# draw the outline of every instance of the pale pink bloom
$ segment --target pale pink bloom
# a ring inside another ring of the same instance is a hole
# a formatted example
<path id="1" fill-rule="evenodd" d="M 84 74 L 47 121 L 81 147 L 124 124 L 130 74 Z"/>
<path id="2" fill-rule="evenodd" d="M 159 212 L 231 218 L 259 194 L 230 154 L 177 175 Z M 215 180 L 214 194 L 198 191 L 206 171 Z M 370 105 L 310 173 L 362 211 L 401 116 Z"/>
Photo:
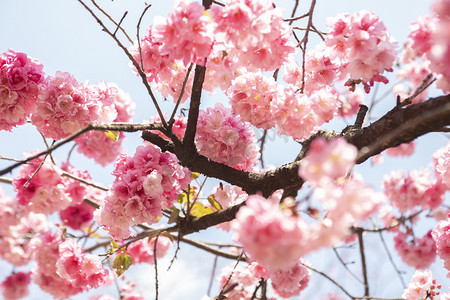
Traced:
<path id="1" fill-rule="evenodd" d="M 239 56 L 239 65 L 249 65 L 267 71 L 274 70 L 282 65 L 295 50 L 295 44 L 289 38 L 293 30 L 283 21 L 281 9 L 273 7 L 272 1 L 252 1 L 230 0 L 225 7 L 217 6 L 211 7 L 211 14 L 213 19 L 217 24 L 215 30 L 216 39 L 226 41 L 230 53 L 234 56 Z"/>
<path id="2" fill-rule="evenodd" d="M 337 68 L 340 73 L 338 77 L 342 79 L 346 74 L 350 74 L 350 79 L 346 84 L 354 91 L 355 84 L 362 83 L 366 92 L 369 92 L 374 82 L 380 82 L 387 83 L 387 78 L 381 74 L 385 71 L 392 71 L 392 66 L 396 56 L 395 48 L 396 44 L 391 37 L 387 34 L 385 26 L 379 17 L 372 12 L 363 10 L 352 15 L 346 14 L 339 15 L 333 19 L 327 20 L 327 25 L 330 29 L 330 33 L 327 36 L 324 43 L 331 48 L 330 59 L 339 58 Z"/>
<path id="3" fill-rule="evenodd" d="M 241 187 L 228 185 L 216 185 L 212 190 L 210 196 L 214 198 L 220 205 L 224 209 L 241 203 L 247 199 L 248 195 L 243 191 Z"/>
<path id="4" fill-rule="evenodd" d="M 47 77 L 43 91 L 40 95 L 36 111 L 32 116 L 32 122 L 45 137 L 51 138 L 56 140 L 64 138 L 85 127 L 91 123 L 108 123 L 113 121 L 117 116 L 117 111 L 112 107 L 108 107 L 102 101 L 103 95 L 97 91 L 99 88 L 95 86 L 89 86 L 87 82 L 79 84 L 72 75 L 57 71 L 55 77 Z"/>
<path id="5" fill-rule="evenodd" d="M 434 241 L 431 235 L 431 229 L 428 233 L 421 238 L 414 237 L 402 232 L 400 232 L 394 237 L 395 247 L 401 258 L 405 263 L 417 269 L 425 269 L 429 267 L 435 260 L 436 256 L 436 246 Z"/>
<path id="6" fill-rule="evenodd" d="M 385 175 L 383 183 L 384 192 L 391 202 L 392 205 L 398 208 L 401 213 L 403 213 L 416 207 L 420 206 L 425 209 L 431 208 L 432 209 L 437 207 L 443 202 L 445 190 L 440 183 L 431 178 L 431 172 L 425 168 L 420 170 L 411 170 L 405 177 L 402 171 L 391 172 L 389 175 Z"/>
<path id="7" fill-rule="evenodd" d="M 235 233 L 234 239 L 243 245 L 245 251 L 251 258 L 264 266 L 275 268 L 282 268 L 290 265 L 300 257 L 305 248 L 308 238 L 308 234 L 306 230 L 306 224 L 299 218 L 290 214 L 288 211 L 281 211 L 278 205 L 258 195 L 253 195 L 248 198 L 245 206 L 241 207 L 237 214 L 236 221 L 231 225 Z"/>
<path id="8" fill-rule="evenodd" d="M 396 147 L 390 148 L 389 148 L 384 152 L 387 154 L 394 157 L 398 157 L 409 156 L 413 154 L 415 150 L 415 142 L 411 142 L 409 143 L 404 143 Z"/>
<path id="9" fill-rule="evenodd" d="M 205 111 L 201 110 L 199 114 L 195 141 L 200 154 L 205 156 L 216 162 L 223 163 L 235 168 L 247 171 L 253 170 L 259 155 L 259 150 L 256 144 L 256 139 L 253 131 L 250 125 L 241 121 L 241 118 L 232 114 L 230 109 L 225 108 L 221 103 L 217 103 L 214 108 L 209 108 Z"/>
<path id="10" fill-rule="evenodd" d="M 127 254 L 131 256 L 133 261 L 133 264 L 144 263 L 154 264 L 154 256 L 155 244 L 156 238 L 152 238 L 151 240 L 141 240 L 131 243 L 126 249 Z M 163 236 L 159 236 L 157 240 L 156 247 L 156 257 L 161 258 L 165 256 L 168 250 L 172 244 L 171 240 L 167 237 Z"/>
<path id="11" fill-rule="evenodd" d="M 79 243 L 72 239 L 67 239 L 58 246 L 59 256 L 56 262 L 56 272 L 61 278 L 67 280 L 75 287 L 80 287 L 84 290 L 87 290 L 101 286 L 106 285 L 110 283 L 109 271 L 103 268 L 100 258 L 96 255 L 90 254 L 86 254 Z"/>
<path id="12" fill-rule="evenodd" d="M 119 239 L 127 237 L 131 234 L 128 227 L 146 222 L 150 224 L 157 222 L 158 218 L 162 216 L 161 209 L 168 209 L 173 205 L 180 190 L 186 188 L 190 180 L 190 171 L 180 166 L 175 156 L 169 152 L 162 153 L 160 149 L 151 144 L 137 147 L 136 152 L 133 157 L 122 154 L 117 161 L 113 173 L 116 178 L 112 185 L 104 202 L 101 206 L 94 214 L 95 220 L 105 228 L 115 238 Z M 153 185 L 155 190 L 151 191 Z"/>
<path id="13" fill-rule="evenodd" d="M 273 118 L 274 110 L 273 104 L 278 95 L 279 91 L 276 81 L 271 77 L 265 77 L 262 72 L 253 73 L 251 72 L 247 72 L 234 79 L 231 86 L 226 92 L 229 98 L 233 113 L 240 115 L 241 119 L 250 123 L 259 128 L 268 129 L 272 128 L 275 124 L 275 119 Z"/>
<path id="14" fill-rule="evenodd" d="M 449 272 L 447 277 L 450 277 L 450 241 L 449 243 L 450 237 L 450 223 L 448 219 L 446 220 L 440 221 L 437 225 L 433 230 L 431 234 L 436 244 L 437 251 L 437 255 L 444 261 L 444 266 Z"/>
<path id="15" fill-rule="evenodd" d="M 301 291 L 307 287 L 311 275 L 311 271 L 303 265 L 305 262 L 302 258 L 291 265 L 287 267 L 280 269 L 269 269 L 268 275 L 272 281 L 272 286 L 277 294 L 283 298 L 287 298 L 299 295 Z"/>
<path id="16" fill-rule="evenodd" d="M 26 297 L 29 293 L 28 286 L 31 281 L 31 272 L 17 272 L 7 277 L 0 285 L 0 289 L 3 295 L 6 300 L 13 300 L 22 298 Z"/>
<path id="17" fill-rule="evenodd" d="M 197 64 L 204 65 L 204 59 L 210 54 L 214 40 L 213 35 L 213 24 L 210 19 L 204 13 L 204 8 L 199 2 L 177 1 L 175 4 L 174 11 L 169 14 L 166 18 L 158 17 L 154 18 L 154 23 L 152 31 L 154 38 L 161 46 L 160 50 L 162 55 L 168 55 L 176 59 L 182 60 L 185 66 L 192 62 Z"/>
<path id="18" fill-rule="evenodd" d="M 407 300 L 413 300 L 424 299 L 427 297 L 427 293 L 430 289 L 432 284 L 432 274 L 430 270 L 427 270 L 423 272 L 419 271 L 416 271 L 407 287 L 401 297 Z"/>
<path id="19" fill-rule="evenodd" d="M 96 131 L 81 136 L 75 140 L 78 152 L 83 154 L 103 166 L 104 166 L 114 161 L 123 150 L 121 145 L 125 137 L 121 132 L 116 142 L 106 137 L 104 132 L 100 131 Z M 120 89 L 114 84 L 101 82 L 97 88 L 98 98 L 104 105 L 103 109 L 112 110 L 112 113 L 116 114 L 115 119 L 109 121 L 118 122 L 131 122 L 134 113 L 135 105 L 130 96 Z"/>
<path id="20" fill-rule="evenodd" d="M 393 211 L 393 207 L 387 204 L 386 204 L 380 208 L 378 216 L 381 220 L 384 226 L 387 227 L 395 226 L 388 231 L 394 232 L 398 232 L 398 226 L 396 226 L 395 225 L 399 224 L 397 217 L 394 216 L 392 212 Z"/>
<path id="21" fill-rule="evenodd" d="M 359 106 L 364 103 L 364 99 L 365 95 L 363 91 L 358 88 L 354 90 L 356 91 L 350 92 L 348 88 L 346 88 L 344 93 L 338 92 L 337 93 L 338 97 L 338 101 L 342 104 L 339 107 L 339 115 L 343 117 L 351 117 L 355 115 L 359 110 Z"/>
<path id="22" fill-rule="evenodd" d="M 13 183 L 17 195 L 18 203 L 26 207 L 33 212 L 47 214 L 51 214 L 55 212 L 68 207 L 72 201 L 66 192 L 61 170 L 51 163 L 50 160 L 46 160 L 41 166 L 38 172 L 32 176 L 32 178 L 24 188 L 24 185 L 35 171 L 43 160 L 41 156 L 40 158 L 35 159 L 29 164 L 23 165 L 18 175 L 13 179 Z"/>
<path id="23" fill-rule="evenodd" d="M 322 182 L 332 182 L 341 177 L 346 175 L 354 166 L 357 153 L 356 147 L 348 143 L 343 138 L 336 138 L 329 142 L 322 138 L 317 138 L 312 142 L 307 155 L 301 162 L 299 168 L 299 176 L 309 181 L 313 184 L 319 184 Z"/>
<path id="24" fill-rule="evenodd" d="M 434 153 L 433 158 L 435 173 L 438 179 L 438 180 L 442 180 L 442 183 L 446 186 L 447 190 L 450 190 L 450 143 L 447 144 L 447 145 L 439 149 Z"/>
<path id="25" fill-rule="evenodd" d="M 42 88 L 44 81 L 44 76 L 43 67 L 38 60 L 29 57 L 24 53 L 16 52 L 11 49 L 4 53 L 0 54 L 0 130 L 6 130 L 11 131 L 14 126 L 25 124 L 29 115 L 35 111 L 39 94 Z"/>

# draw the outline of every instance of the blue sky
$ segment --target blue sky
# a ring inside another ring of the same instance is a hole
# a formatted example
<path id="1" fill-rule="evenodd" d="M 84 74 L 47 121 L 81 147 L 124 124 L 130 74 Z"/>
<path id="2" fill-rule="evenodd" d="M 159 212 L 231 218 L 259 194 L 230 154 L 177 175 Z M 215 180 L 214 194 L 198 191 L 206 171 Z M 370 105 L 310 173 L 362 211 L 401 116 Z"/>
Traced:
<path id="1" fill-rule="evenodd" d="M 106 35 L 76 0 L 59 1 L 55 0 L 28 1 L 24 0 L 1 0 L 0 21 L 0 53 L 6 52 L 10 48 L 38 59 L 44 66 L 45 73 L 52 76 L 57 70 L 70 72 L 80 81 L 88 80 L 95 84 L 102 80 L 115 83 L 132 96 L 137 106 L 134 122 L 145 120 L 154 115 L 155 111 L 143 86 L 129 67 L 127 58 L 110 37 Z M 418 0 L 372 1 L 365 0 L 355 1 L 348 0 L 332 1 L 318 0 L 314 17 L 314 24 L 321 30 L 326 30 L 325 23 L 326 18 L 341 12 L 354 12 L 364 9 L 371 9 L 382 18 L 390 33 L 400 44 L 404 42 L 409 32 L 409 24 L 421 15 L 428 14 L 431 1 Z M 199 299 L 206 291 L 213 257 L 197 251 L 193 251 L 192 247 L 183 245 L 172 272 L 161 276 L 161 294 L 166 295 L 166 299 L 179 299 L 188 293 L 190 299 Z M 378 187 L 385 172 L 392 169 L 408 169 L 427 166 L 434 151 L 448 141 L 443 135 L 433 134 L 419 139 L 417 151 L 413 158 L 396 160 L 389 159 L 382 165 L 372 168 L 366 163 L 358 168 L 367 181 Z M 0 132 L 0 155 L 18 158 L 25 152 L 44 147 L 40 135 L 29 125 L 15 129 L 12 133 Z M 134 40 L 137 21 L 144 7 L 144 1 L 101 1 L 97 2 L 105 7 L 116 20 L 120 19 L 125 10 L 129 12 L 123 24 Z M 300 149 L 299 145 L 291 141 L 287 143 L 285 139 L 278 137 L 268 143 L 265 162 L 279 166 L 292 160 Z M 398 285 L 389 265 L 384 265 L 377 270 L 372 270 L 377 290 L 385 295 L 390 293 L 399 296 Z M 111 164 L 103 169 L 77 154 L 73 154 L 77 168 L 90 170 L 94 180 L 108 186 L 111 182 Z M 141 27 L 141 37 L 156 15 L 166 15 L 172 6 L 172 1 L 148 1 L 153 5 L 144 18 Z M 333 262 L 320 258 L 325 253 L 321 252 L 309 259 L 322 269 L 331 266 L 333 274 L 344 276 L 341 269 Z M 147 290 L 153 289 L 153 275 L 142 276 L 146 270 L 142 267 L 137 267 L 140 271 L 136 280 Z M 129 135 L 125 145 L 128 152 L 132 154 L 141 141 L 138 133 Z M 394 103 L 394 97 L 388 97 L 379 107 L 376 113 L 380 115 L 388 110 Z M 214 232 L 199 235 L 202 240 L 219 240 L 225 234 Z M 317 291 L 310 286 L 299 299 L 317 299 Z M 227 100 L 222 96 L 217 94 L 212 96 L 205 95 L 204 104 Z M 277 6 L 286 7 L 286 17 L 290 14 L 294 1 L 276 1 Z M 70 147 L 63 147 L 54 155 L 60 161 L 65 158 Z M 29 299 L 42 299 L 43 294 L 35 288 Z M 299 15 L 308 10 L 304 1 L 300 1 Z M 163 108 L 169 111 L 174 105 L 169 101 L 162 104 Z M 1 266 L 0 280 L 10 268 Z M 311 285 L 318 287 L 321 281 L 312 281 Z M 0 186 L 11 194 L 11 189 L 5 185 Z M 442 262 L 438 260 L 435 270 L 442 266 Z M 9 164 L 0 160 L 0 168 Z M 340 131 L 344 125 L 337 124 L 336 130 Z M 409 282 L 411 271 L 404 279 Z M 390 275 L 386 279 L 385 269 Z M 85 299 L 81 296 L 72 299 Z M 161 266 L 168 262 L 164 259 Z M 444 279 L 443 273 L 437 273 Z M 375 241 L 373 247 L 379 246 Z M 447 279 L 446 286 L 450 285 Z M 175 295 L 178 290 L 181 294 Z M 152 299 L 149 293 L 148 299 Z"/>

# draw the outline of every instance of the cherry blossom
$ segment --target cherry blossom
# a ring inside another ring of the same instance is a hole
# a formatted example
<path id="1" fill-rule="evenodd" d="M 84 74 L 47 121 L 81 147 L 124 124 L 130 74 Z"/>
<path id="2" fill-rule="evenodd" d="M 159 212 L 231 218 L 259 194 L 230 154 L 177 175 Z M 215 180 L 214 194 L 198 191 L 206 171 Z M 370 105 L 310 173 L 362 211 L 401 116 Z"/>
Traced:
<path id="1" fill-rule="evenodd" d="M 11 49 L 0 55 L 0 130 L 6 130 L 11 131 L 14 126 L 25 124 L 30 114 L 34 112 L 36 108 L 39 94 L 41 91 L 44 78 L 43 66 L 36 59 L 29 57 L 24 53 L 18 52 Z"/>
<path id="2" fill-rule="evenodd" d="M 434 241 L 431 235 L 431 230 L 421 238 L 411 236 L 405 233 L 400 232 L 394 237 L 395 247 L 401 258 L 405 263 L 417 269 L 425 269 L 429 267 L 434 261 L 436 257 L 436 246 Z"/>
<path id="3" fill-rule="evenodd" d="M 283 298 L 287 298 L 299 295 L 301 291 L 307 287 L 311 275 L 311 271 L 303 265 L 306 262 L 302 259 L 301 259 L 291 265 L 282 269 L 269 270 L 268 274 L 272 281 L 272 286 L 277 294 Z"/>
<path id="4" fill-rule="evenodd" d="M 450 190 L 450 143 L 445 146 L 439 149 L 433 156 L 434 163 L 435 173 L 438 178 L 438 180 L 442 180 L 442 183 L 446 186 L 447 190 Z"/>
<path id="5" fill-rule="evenodd" d="M 235 231 L 234 239 L 243 245 L 245 251 L 251 258 L 264 266 L 272 268 L 282 268 L 290 265 L 302 255 L 302 249 L 306 249 L 305 244 L 308 239 L 308 234 L 306 224 L 300 219 L 294 216 L 290 215 L 288 211 L 282 211 L 276 203 L 257 195 L 251 195 L 246 202 L 246 206 L 241 207 L 231 228 Z"/>
<path id="6" fill-rule="evenodd" d="M 217 103 L 213 108 L 209 108 L 205 111 L 200 110 L 198 119 L 196 136 L 195 141 L 200 153 L 217 162 L 226 164 L 232 167 L 246 171 L 252 171 L 257 161 L 259 153 L 259 149 L 256 144 L 256 138 L 250 125 L 242 122 L 240 118 L 232 114 L 230 109 L 225 108 L 221 103 Z"/>
<path id="7" fill-rule="evenodd" d="M 431 234 L 436 244 L 437 251 L 436 252 L 439 257 L 444 261 L 444 266 L 449 272 L 446 277 L 450 277 L 450 243 L 448 242 L 450 237 L 450 224 L 449 219 L 440 221 L 437 225 L 433 230 Z"/>
<path id="8" fill-rule="evenodd" d="M 171 240 L 167 237 L 163 236 L 159 236 L 157 239 L 153 238 L 149 240 L 141 240 L 131 243 L 126 249 L 126 253 L 132 257 L 133 264 L 144 263 L 154 264 L 154 251 L 156 246 L 156 258 L 163 258 L 172 244 Z"/>
<path id="9" fill-rule="evenodd" d="M 341 138 L 336 138 L 329 142 L 322 138 L 316 138 L 311 144 L 310 149 L 306 157 L 302 161 L 299 168 L 299 176 L 315 184 L 319 184 L 323 181 L 333 181 L 347 174 L 354 166 L 357 153 L 356 147 L 348 143 Z"/>
<path id="10" fill-rule="evenodd" d="M 423 272 L 419 271 L 416 271 L 413 276 L 410 283 L 409 283 L 402 296 L 404 298 L 407 300 L 412 300 L 423 299 L 427 297 L 427 294 L 431 287 L 432 283 L 432 272 L 428 270 Z"/>
<path id="11" fill-rule="evenodd" d="M 22 298 L 26 297 L 29 293 L 28 285 L 30 284 L 31 280 L 31 272 L 17 272 L 7 277 L 0 285 L 0 289 L 3 295 L 6 300 L 13 300 Z"/>
<path id="12" fill-rule="evenodd" d="M 115 165 L 115 169 L 112 173 L 116 178 L 102 206 L 95 213 L 95 220 L 105 228 L 114 237 L 118 239 L 128 237 L 131 233 L 128 227 L 145 222 L 150 224 L 157 222 L 158 217 L 162 216 L 161 209 L 168 209 L 175 203 L 177 194 L 180 190 L 186 188 L 190 180 L 190 171 L 180 166 L 172 153 L 162 153 L 160 149 L 151 144 L 137 147 L 136 152 L 133 157 L 128 156 L 124 154 L 120 155 Z M 157 193 L 153 188 L 158 186 L 160 188 Z"/>

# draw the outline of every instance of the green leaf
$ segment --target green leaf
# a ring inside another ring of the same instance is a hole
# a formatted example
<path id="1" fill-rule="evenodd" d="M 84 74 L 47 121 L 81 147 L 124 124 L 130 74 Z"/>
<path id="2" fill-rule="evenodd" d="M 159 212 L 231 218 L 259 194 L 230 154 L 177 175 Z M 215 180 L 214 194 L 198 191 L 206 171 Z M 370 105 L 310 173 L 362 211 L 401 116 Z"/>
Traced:
<path id="1" fill-rule="evenodd" d="M 119 246 L 116 241 L 114 241 L 114 240 L 110 242 L 110 249 L 112 253 L 115 253 L 119 247 Z"/>
<path id="2" fill-rule="evenodd" d="M 200 202 L 195 202 L 192 207 L 190 211 L 191 215 L 198 218 L 208 214 L 210 214 L 214 212 L 211 208 L 207 207 L 206 207 Z"/>
<path id="3" fill-rule="evenodd" d="M 197 179 L 200 175 L 200 173 L 196 172 L 192 172 L 190 178 L 192 179 L 190 180 L 194 180 Z"/>
<path id="4" fill-rule="evenodd" d="M 130 256 L 126 254 L 118 254 L 115 259 L 112 267 L 118 276 L 122 275 L 132 264 L 133 262 L 131 256 Z"/>
<path id="5" fill-rule="evenodd" d="M 221 203 L 217 202 L 213 196 L 209 196 L 207 199 L 208 201 L 214 209 L 218 210 L 222 210 L 223 209 L 220 204 Z"/>
<path id="6" fill-rule="evenodd" d="M 180 211 L 178 208 L 172 207 L 172 211 L 169 218 L 168 223 L 169 224 L 175 223 L 176 222 L 179 215 Z"/>

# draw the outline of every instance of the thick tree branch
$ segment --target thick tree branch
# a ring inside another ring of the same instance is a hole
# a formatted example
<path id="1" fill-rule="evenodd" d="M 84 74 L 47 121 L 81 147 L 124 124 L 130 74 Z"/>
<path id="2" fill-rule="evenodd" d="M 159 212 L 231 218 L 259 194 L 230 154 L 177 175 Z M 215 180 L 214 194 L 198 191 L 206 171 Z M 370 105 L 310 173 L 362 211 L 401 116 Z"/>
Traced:
<path id="1" fill-rule="evenodd" d="M 249 194 L 261 193 L 266 198 L 279 189 L 285 189 L 285 195 L 295 196 L 297 190 L 301 188 L 304 182 L 298 175 L 298 168 L 300 161 L 306 154 L 312 140 L 320 136 L 328 139 L 341 135 L 361 151 L 356 163 L 361 163 L 371 156 L 377 154 L 386 149 L 413 140 L 422 135 L 450 125 L 450 95 L 430 99 L 425 102 L 412 105 L 405 108 L 395 108 L 374 123 L 362 129 L 355 126 L 346 129 L 340 134 L 335 132 L 321 131 L 303 143 L 302 151 L 295 161 L 264 173 L 254 173 L 241 171 L 213 161 L 186 148 L 183 143 L 176 145 L 161 138 L 150 137 L 147 132 L 143 132 L 143 138 L 159 146 L 164 150 L 176 154 L 181 164 L 193 171 L 201 173 L 209 177 L 217 178 L 241 187 Z M 188 220 L 180 227 L 183 234 L 189 234 L 224 222 L 233 220 L 240 206 L 239 205 L 196 219 Z"/>

